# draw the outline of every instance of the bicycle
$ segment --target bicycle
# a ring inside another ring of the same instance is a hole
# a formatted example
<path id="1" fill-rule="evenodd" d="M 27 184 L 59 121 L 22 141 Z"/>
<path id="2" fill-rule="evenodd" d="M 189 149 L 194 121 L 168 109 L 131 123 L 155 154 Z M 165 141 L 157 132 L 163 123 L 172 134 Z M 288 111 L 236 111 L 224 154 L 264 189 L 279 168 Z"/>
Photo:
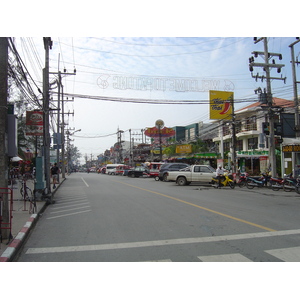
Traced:
<path id="1" fill-rule="evenodd" d="M 32 213 L 36 213 L 37 211 L 36 200 L 34 194 L 33 194 L 31 189 L 27 186 L 26 182 L 26 178 L 24 176 L 22 180 L 22 185 L 20 189 L 20 194 L 21 194 L 24 201 L 24 210 L 26 210 L 26 202 L 27 200 L 30 204 L 29 209 L 29 214 Z"/>

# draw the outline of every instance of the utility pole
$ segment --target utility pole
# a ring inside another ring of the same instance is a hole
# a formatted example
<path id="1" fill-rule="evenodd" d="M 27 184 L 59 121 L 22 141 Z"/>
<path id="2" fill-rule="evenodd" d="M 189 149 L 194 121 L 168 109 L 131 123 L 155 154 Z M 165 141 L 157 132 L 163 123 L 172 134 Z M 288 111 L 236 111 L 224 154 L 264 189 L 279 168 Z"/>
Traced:
<path id="1" fill-rule="evenodd" d="M 270 68 L 277 68 L 277 72 L 279 73 L 281 72 L 281 68 L 285 66 L 284 64 L 276 64 L 274 59 L 272 59 L 272 63 L 269 63 L 269 61 L 273 56 L 279 57 L 280 61 L 282 59 L 282 55 L 279 53 L 268 53 L 268 44 L 267 37 L 263 37 L 258 39 L 254 37 L 254 42 L 255 44 L 263 40 L 264 44 L 264 52 L 255 51 L 251 53 L 256 57 L 258 57 L 258 55 L 262 55 L 264 58 L 264 63 L 254 63 L 254 56 L 250 57 L 249 62 L 249 66 L 251 73 L 253 72 L 253 67 L 262 67 L 266 75 L 260 76 L 258 74 L 254 76 L 253 73 L 251 77 L 256 79 L 260 78 L 263 81 L 265 78 L 267 84 L 266 97 L 266 101 L 268 106 L 269 124 L 270 131 L 269 136 L 269 163 L 271 167 L 271 175 L 276 177 L 276 162 L 275 147 L 274 124 L 274 120 L 273 101 L 271 89 L 271 79 L 275 79 L 282 80 L 285 82 L 286 78 L 270 77 Z"/>
<path id="2" fill-rule="evenodd" d="M 0 188 L 8 188 L 8 167 L 7 144 L 7 133 L 8 129 L 7 118 L 7 104 L 8 92 L 7 94 L 8 86 L 8 37 L 0 37 L 0 142 Z M 9 209 L 8 194 L 1 194 L 2 198 L 0 201 L 0 205 L 2 205 L 2 217 L 0 213 L 0 218 L 2 218 L 2 222 L 8 224 L 10 220 L 9 219 Z M 6 239 L 9 238 L 9 229 L 0 229 L 1 231 L 2 238 Z"/>
<path id="3" fill-rule="evenodd" d="M 295 134 L 296 138 L 300 138 L 300 131 L 299 112 L 299 102 L 297 90 L 297 84 L 300 83 L 300 82 L 297 82 L 295 64 L 299 65 L 298 58 L 296 62 L 294 56 L 294 45 L 300 42 L 299 38 L 296 39 L 298 40 L 288 46 L 291 48 L 291 54 L 292 62 L 291 60 L 292 65 L 293 85 L 294 98 L 295 118 Z M 296 153 L 292 151 L 292 159 L 293 173 L 294 178 L 298 175 L 296 170 L 297 160 Z"/>
<path id="4" fill-rule="evenodd" d="M 64 114 L 65 116 L 64 109 L 64 102 L 72 101 L 74 100 L 64 100 L 63 86 L 62 81 L 62 74 L 65 75 L 76 75 L 76 71 L 75 67 L 73 73 L 67 73 L 65 69 L 63 74 L 61 71 L 55 72 L 49 72 L 49 74 L 59 75 L 58 76 L 58 81 L 57 79 L 58 88 L 58 116 L 57 133 L 59 133 L 59 128 L 61 132 L 61 147 L 62 167 L 62 178 L 65 178 L 65 150 L 64 145 L 65 147 L 64 127 L 65 123 L 64 122 Z M 57 162 L 59 162 L 59 148 L 58 146 L 57 153 Z M 60 113 L 60 100 L 62 103 L 62 112 Z M 60 124 L 60 115 L 61 113 L 62 119 L 62 124 Z M 68 114 L 68 115 L 73 113 L 65 113 Z"/>
<path id="5" fill-rule="evenodd" d="M 300 137 L 300 131 L 299 112 L 299 102 L 297 90 L 297 84 L 300 83 L 300 82 L 297 82 L 296 75 L 296 71 L 295 67 L 296 63 L 298 65 L 300 62 L 296 61 L 295 62 L 294 53 L 294 45 L 300 42 L 299 38 L 296 39 L 299 39 L 290 45 L 289 46 L 291 49 L 291 54 L 292 62 L 291 60 L 292 66 L 293 84 L 294 99 L 295 115 L 295 131 L 296 137 Z"/>
<path id="6" fill-rule="evenodd" d="M 46 192 L 46 195 L 48 195 L 51 193 L 50 176 L 50 137 L 49 114 L 50 109 L 49 104 L 49 67 L 49 49 L 52 49 L 52 41 L 50 37 L 43 37 L 45 53 L 45 67 L 43 70 L 43 109 L 44 117 L 43 140 L 44 159 L 45 169 Z"/>
<path id="7" fill-rule="evenodd" d="M 232 173 L 236 175 L 233 176 L 236 176 L 237 169 L 236 166 L 236 128 L 235 119 L 234 106 L 234 102 L 233 95 L 230 100 L 231 101 L 232 111 L 232 161 L 233 165 L 232 169 Z"/>

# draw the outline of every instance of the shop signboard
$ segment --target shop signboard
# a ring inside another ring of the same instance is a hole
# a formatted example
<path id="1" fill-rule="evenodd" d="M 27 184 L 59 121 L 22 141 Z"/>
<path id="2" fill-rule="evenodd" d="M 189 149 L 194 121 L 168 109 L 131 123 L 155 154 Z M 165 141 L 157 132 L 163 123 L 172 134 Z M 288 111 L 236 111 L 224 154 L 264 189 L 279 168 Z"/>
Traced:
<path id="1" fill-rule="evenodd" d="M 178 154 L 187 153 L 191 153 L 192 151 L 192 145 L 190 144 L 187 144 L 183 145 L 177 145 L 176 148 L 176 153 Z"/>
<path id="2" fill-rule="evenodd" d="M 41 136 L 43 136 L 43 112 L 41 111 L 26 111 L 26 135 Z"/>
<path id="3" fill-rule="evenodd" d="M 282 150 L 284 153 L 299 152 L 300 152 L 300 145 L 284 145 L 283 147 L 282 145 Z"/>
<path id="4" fill-rule="evenodd" d="M 219 91 L 215 91 L 211 90 L 209 93 L 210 97 L 210 119 L 216 120 L 228 120 L 232 119 L 232 112 L 233 94 L 235 93 L 231 92 Z"/>

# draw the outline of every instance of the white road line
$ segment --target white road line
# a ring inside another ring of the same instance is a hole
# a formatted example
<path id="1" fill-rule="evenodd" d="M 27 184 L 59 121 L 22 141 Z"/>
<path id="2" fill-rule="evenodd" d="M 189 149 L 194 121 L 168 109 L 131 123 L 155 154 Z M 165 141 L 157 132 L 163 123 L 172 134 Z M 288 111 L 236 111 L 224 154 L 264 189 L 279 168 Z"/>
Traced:
<path id="1" fill-rule="evenodd" d="M 54 212 L 50 212 L 50 214 L 55 214 L 69 211 L 81 209 L 86 208 L 90 208 L 90 205 L 85 205 L 87 206 L 78 207 L 67 209 L 56 211 Z"/>
<path id="2" fill-rule="evenodd" d="M 89 187 L 89 186 L 83 178 L 81 176 L 82 181 L 84 182 L 87 187 Z"/>
<path id="3" fill-rule="evenodd" d="M 238 253 L 234 253 L 232 254 L 213 255 L 205 256 L 198 256 L 199 259 L 203 262 L 251 262 L 253 261 L 244 256 Z"/>
<path id="4" fill-rule="evenodd" d="M 63 203 L 61 204 L 65 204 L 67 205 L 56 207 L 57 206 L 53 207 L 52 206 L 52 210 L 59 210 L 63 208 L 69 208 L 73 206 L 78 206 L 88 204 L 90 203 L 88 201 L 82 202 L 82 201 L 79 203 L 69 204 Z"/>
<path id="5" fill-rule="evenodd" d="M 139 242 L 122 243 L 106 244 L 90 245 L 76 246 L 56 247 L 42 248 L 29 248 L 26 253 L 27 254 L 55 253 L 64 252 L 96 251 L 105 250 L 124 249 L 145 247 L 162 246 L 177 245 L 181 244 L 213 242 L 233 240 L 247 239 L 268 237 L 283 236 L 298 234 L 300 234 L 300 229 L 295 230 L 278 231 L 268 232 L 263 232 L 243 234 L 220 236 L 202 237 L 196 238 L 176 239 L 162 240 Z"/>
<path id="6" fill-rule="evenodd" d="M 85 198 L 81 198 L 69 200 L 61 199 L 57 199 L 55 200 L 60 202 L 56 202 L 55 207 L 61 205 L 67 204 L 69 203 L 82 202 L 83 200 L 87 200 L 86 196 Z"/>
<path id="7" fill-rule="evenodd" d="M 265 252 L 282 260 L 282 261 L 289 262 L 300 262 L 300 247 L 293 247 L 289 248 L 285 248 L 269 250 L 265 251 Z"/>
<path id="8" fill-rule="evenodd" d="M 89 212 L 92 210 L 85 210 L 87 211 L 83 211 L 67 214 L 61 215 L 59 216 L 49 217 L 46 219 L 50 220 L 48 219 L 54 219 L 67 216 L 74 215 L 87 212 Z"/>

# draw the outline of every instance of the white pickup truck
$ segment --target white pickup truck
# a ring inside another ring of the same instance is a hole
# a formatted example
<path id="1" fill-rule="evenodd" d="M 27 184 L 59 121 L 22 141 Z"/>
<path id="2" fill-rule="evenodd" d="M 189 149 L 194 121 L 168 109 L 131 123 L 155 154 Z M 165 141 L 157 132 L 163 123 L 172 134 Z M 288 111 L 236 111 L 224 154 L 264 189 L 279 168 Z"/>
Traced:
<path id="1" fill-rule="evenodd" d="M 167 178 L 168 181 L 174 181 L 179 185 L 181 186 L 188 185 L 192 182 L 198 182 L 209 183 L 212 181 L 212 177 L 217 175 L 216 174 L 216 170 L 212 167 L 208 165 L 190 165 L 192 166 L 186 168 L 179 171 L 173 171 L 168 173 Z"/>

